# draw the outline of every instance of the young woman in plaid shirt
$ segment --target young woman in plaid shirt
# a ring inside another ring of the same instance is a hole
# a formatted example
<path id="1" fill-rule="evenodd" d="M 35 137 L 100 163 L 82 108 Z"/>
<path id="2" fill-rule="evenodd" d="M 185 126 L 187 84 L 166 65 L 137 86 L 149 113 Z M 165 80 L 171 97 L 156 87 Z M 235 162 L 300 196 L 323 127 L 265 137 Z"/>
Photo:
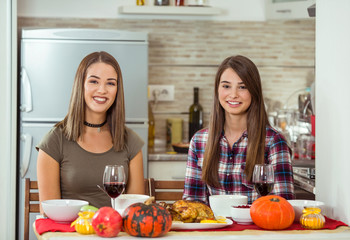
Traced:
<path id="1" fill-rule="evenodd" d="M 295 199 L 291 158 L 291 151 L 283 135 L 271 127 L 268 121 L 263 98 L 260 76 L 256 65 L 250 60 L 243 56 L 233 56 L 225 59 L 220 65 L 215 78 L 214 100 L 209 127 L 198 131 L 193 137 L 190 144 L 186 171 L 185 186 L 183 198 L 189 200 L 199 200 L 208 203 L 208 196 L 220 194 L 238 194 L 248 196 L 248 203 L 251 204 L 258 196 L 252 181 L 252 175 L 255 164 L 264 163 L 273 164 L 275 179 L 274 187 L 271 193 L 289 199 Z"/>

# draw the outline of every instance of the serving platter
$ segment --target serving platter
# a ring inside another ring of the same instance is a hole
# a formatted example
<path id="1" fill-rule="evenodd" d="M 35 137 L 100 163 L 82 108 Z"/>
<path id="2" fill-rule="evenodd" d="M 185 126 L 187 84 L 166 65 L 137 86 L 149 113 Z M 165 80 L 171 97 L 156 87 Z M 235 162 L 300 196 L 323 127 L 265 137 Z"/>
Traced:
<path id="1" fill-rule="evenodd" d="M 222 228 L 230 225 L 233 224 L 233 221 L 229 219 L 226 219 L 225 222 L 227 223 L 185 223 L 177 221 L 173 221 L 172 225 L 171 230 L 181 229 L 185 230 L 192 229 L 209 229 Z"/>

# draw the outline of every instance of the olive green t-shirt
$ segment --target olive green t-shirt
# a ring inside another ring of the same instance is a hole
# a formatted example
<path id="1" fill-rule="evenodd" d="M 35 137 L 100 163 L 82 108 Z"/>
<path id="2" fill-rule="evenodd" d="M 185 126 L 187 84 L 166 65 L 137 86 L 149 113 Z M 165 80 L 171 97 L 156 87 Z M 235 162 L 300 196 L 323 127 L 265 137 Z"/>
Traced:
<path id="1" fill-rule="evenodd" d="M 103 206 L 111 206 L 111 201 L 109 197 L 97 187 L 97 184 L 103 187 L 103 176 L 105 165 L 123 165 L 126 173 L 126 185 L 127 183 L 129 168 L 129 163 L 141 149 L 144 143 L 140 137 L 135 132 L 128 128 L 127 128 L 127 138 L 126 149 L 118 152 L 114 151 L 113 148 L 103 153 L 94 153 L 84 150 L 77 142 L 67 140 L 62 132 L 61 128 L 53 127 L 36 147 L 42 150 L 58 162 L 60 166 L 60 176 L 61 198 L 66 199 L 79 199 L 88 201 L 90 205 L 95 206 L 99 208 Z"/>

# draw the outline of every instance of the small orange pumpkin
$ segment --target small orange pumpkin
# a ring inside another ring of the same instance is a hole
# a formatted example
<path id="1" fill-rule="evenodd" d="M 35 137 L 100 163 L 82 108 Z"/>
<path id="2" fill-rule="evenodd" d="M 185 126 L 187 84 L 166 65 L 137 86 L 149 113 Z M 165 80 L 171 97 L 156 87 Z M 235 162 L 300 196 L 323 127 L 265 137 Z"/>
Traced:
<path id="1" fill-rule="evenodd" d="M 274 195 L 264 196 L 259 198 L 252 203 L 250 210 L 250 214 L 253 221 L 256 225 L 264 229 L 273 230 L 285 229 L 289 227 L 293 222 L 295 217 L 295 213 L 293 208 L 291 204 L 287 200 L 282 197 Z"/>
<path id="2" fill-rule="evenodd" d="M 172 225 L 172 220 L 171 215 L 167 209 L 160 205 L 153 203 L 151 204 L 147 202 L 145 203 L 136 203 L 129 206 L 123 213 L 123 226 L 125 232 L 132 236 L 141 237 L 156 237 L 161 236 L 167 233 L 170 229 Z"/>

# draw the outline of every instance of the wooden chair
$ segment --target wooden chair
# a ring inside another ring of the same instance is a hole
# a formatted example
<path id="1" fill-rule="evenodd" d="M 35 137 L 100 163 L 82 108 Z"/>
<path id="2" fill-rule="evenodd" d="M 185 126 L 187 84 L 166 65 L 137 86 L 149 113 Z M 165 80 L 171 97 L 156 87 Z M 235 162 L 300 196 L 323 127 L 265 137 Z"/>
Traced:
<path id="1" fill-rule="evenodd" d="M 149 179 L 144 179 L 144 183 L 145 195 L 147 195 L 152 196 L 150 195 L 151 191 L 150 193 L 151 190 L 149 184 Z"/>
<path id="2" fill-rule="evenodd" d="M 149 183 L 151 196 L 154 196 L 156 202 L 164 201 L 167 202 L 174 202 L 178 200 L 182 199 L 183 192 L 184 188 L 184 180 L 180 181 L 176 180 L 172 181 L 173 180 L 156 180 L 152 178 L 149 178 Z"/>
<path id="3" fill-rule="evenodd" d="M 24 218 L 24 240 L 29 240 L 29 221 L 30 213 L 40 213 L 39 197 L 37 181 L 32 181 L 28 178 L 26 178 L 25 181 L 25 197 Z"/>

